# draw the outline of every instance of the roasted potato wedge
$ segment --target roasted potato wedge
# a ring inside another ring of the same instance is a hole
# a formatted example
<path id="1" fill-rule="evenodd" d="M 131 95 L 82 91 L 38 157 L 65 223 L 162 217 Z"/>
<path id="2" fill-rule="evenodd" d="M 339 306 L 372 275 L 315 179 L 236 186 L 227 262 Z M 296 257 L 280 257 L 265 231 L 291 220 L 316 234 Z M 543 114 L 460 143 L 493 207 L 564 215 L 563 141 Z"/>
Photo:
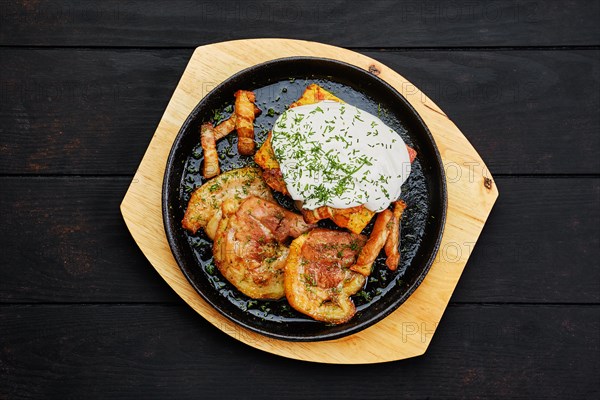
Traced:
<path id="1" fill-rule="evenodd" d="M 263 178 L 268 185 L 275 190 L 285 195 L 289 195 L 285 182 L 283 179 L 279 164 L 275 156 L 273 149 L 271 145 L 272 134 L 270 131 L 266 140 L 262 146 L 258 150 L 255 155 L 254 160 L 262 169 Z"/>
<path id="2" fill-rule="evenodd" d="M 345 102 L 328 91 L 316 84 L 309 84 L 300 98 L 289 106 L 291 108 L 304 105 L 313 104 L 325 100 L 329 100 L 343 103 Z"/>
<path id="3" fill-rule="evenodd" d="M 272 139 L 272 132 L 269 131 L 268 135 L 263 145 L 259 148 L 254 157 L 255 162 L 264 170 L 275 169 L 280 169 L 279 163 L 277 160 L 271 143 Z M 284 185 L 285 188 L 285 182 Z"/>
<path id="4" fill-rule="evenodd" d="M 338 209 L 326 206 L 320 207 L 314 210 L 310 210 L 302 209 L 301 211 L 306 221 L 310 223 L 315 223 L 320 220 L 329 218 L 338 226 L 349 230 L 354 233 L 360 233 L 370 221 L 375 213 L 362 205 L 346 209 Z"/>

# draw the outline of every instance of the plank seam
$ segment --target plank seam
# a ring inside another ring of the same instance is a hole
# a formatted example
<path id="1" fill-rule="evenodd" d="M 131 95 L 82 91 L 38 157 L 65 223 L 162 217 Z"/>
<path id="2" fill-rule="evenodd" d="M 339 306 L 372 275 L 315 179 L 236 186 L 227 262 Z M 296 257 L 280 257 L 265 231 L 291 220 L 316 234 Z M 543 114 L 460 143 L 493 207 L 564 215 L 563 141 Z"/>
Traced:
<path id="1" fill-rule="evenodd" d="M 544 45 L 542 46 L 417 46 L 413 47 L 389 46 L 377 47 L 379 46 L 367 47 L 341 47 L 349 50 L 363 52 L 397 52 L 420 51 L 527 51 L 562 51 L 585 50 L 600 50 L 600 45 Z M 67 49 L 82 50 L 146 50 L 150 51 L 155 50 L 193 50 L 198 46 L 150 46 L 128 45 L 38 45 L 0 44 L 0 49 L 40 49 L 55 50 Z"/>

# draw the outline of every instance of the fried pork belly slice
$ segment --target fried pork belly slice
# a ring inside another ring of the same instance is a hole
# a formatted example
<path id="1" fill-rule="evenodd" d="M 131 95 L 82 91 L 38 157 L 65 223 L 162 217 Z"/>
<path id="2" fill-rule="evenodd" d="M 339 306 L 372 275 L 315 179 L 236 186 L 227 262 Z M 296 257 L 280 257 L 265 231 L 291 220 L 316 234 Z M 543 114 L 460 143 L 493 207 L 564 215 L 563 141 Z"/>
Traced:
<path id="1" fill-rule="evenodd" d="M 360 233 L 372 219 L 375 213 L 367 209 L 363 205 L 346 209 L 337 209 L 326 206 L 320 207 L 314 210 L 301 210 L 306 222 L 313 223 L 323 219 L 332 219 L 334 223 L 340 227 L 349 229 L 352 233 Z M 289 195 L 288 191 L 272 146 L 272 134 L 270 133 L 263 144 L 255 154 L 255 162 L 260 166 L 263 171 L 263 177 L 268 185 L 273 189 L 285 195 Z M 303 105 L 313 104 L 319 101 L 326 100 L 336 101 L 344 103 L 343 101 L 321 87 L 315 84 L 311 84 L 306 89 L 300 99 L 290 105 L 290 108 Z M 413 162 L 417 154 L 415 150 L 407 146 L 410 162 Z"/>
<path id="2" fill-rule="evenodd" d="M 285 268 L 285 294 L 288 301 L 294 309 L 319 321 L 335 324 L 340 324 L 349 320 L 354 316 L 356 309 L 350 297 L 364 286 L 366 278 L 362 275 L 352 271 L 348 267 L 354 264 L 358 253 L 367 240 L 364 236 L 347 232 L 317 228 L 295 239 L 291 245 Z"/>
<path id="3" fill-rule="evenodd" d="M 230 116 L 230 117 L 213 128 L 212 123 L 205 123 L 201 125 L 201 143 L 204 153 L 204 159 L 203 176 L 208 179 L 220 174 L 220 170 L 218 154 L 216 148 L 216 142 L 225 137 L 235 129 L 237 118 L 235 113 Z M 260 109 L 254 104 L 254 111 L 255 115 L 260 114 Z"/>
<path id="4" fill-rule="evenodd" d="M 204 153 L 203 172 L 203 176 L 207 179 L 212 178 L 220 174 L 219 160 L 216 145 L 215 135 L 213 125 L 209 123 L 202 124 L 200 129 L 201 135 L 201 144 Z"/>
<path id="5" fill-rule="evenodd" d="M 235 111 L 229 118 L 225 120 L 220 123 L 214 128 L 215 136 L 216 141 L 218 141 L 226 136 L 234 130 L 236 126 L 236 116 Z M 254 104 L 254 115 L 257 116 L 261 113 L 261 110 Z"/>
<path id="6" fill-rule="evenodd" d="M 393 216 L 391 211 L 387 209 L 378 214 L 373 230 L 367 242 L 361 250 L 355 264 L 350 267 L 350 269 L 366 277 L 371 273 L 373 264 L 385 244 L 390 232 L 391 226 L 391 221 Z"/>
<path id="7" fill-rule="evenodd" d="M 267 228 L 278 242 L 283 243 L 289 238 L 296 238 L 306 232 L 316 227 L 316 224 L 307 224 L 301 215 L 290 211 L 282 207 L 273 200 L 266 200 L 262 198 L 254 196 L 250 196 L 241 203 L 238 213 L 243 212 Z"/>
<path id="8" fill-rule="evenodd" d="M 284 243 L 289 237 L 295 238 L 315 227 L 305 223 L 301 215 L 288 211 L 277 204 L 252 195 L 241 203 L 237 209 L 230 199 L 223 203 L 223 216 L 218 225 L 213 245 L 214 260 L 217 267 L 224 277 L 244 294 L 255 299 L 281 299 L 284 295 L 284 269 L 289 249 Z"/>
<path id="9" fill-rule="evenodd" d="M 386 262 L 388 269 L 395 271 L 399 265 L 400 259 L 399 247 L 400 231 L 400 223 L 403 213 L 407 206 L 401 199 L 393 203 L 393 208 L 391 221 L 389 222 L 390 226 L 390 231 L 385 244 L 384 249 L 387 257 Z"/>
<path id="10" fill-rule="evenodd" d="M 238 136 L 238 152 L 242 155 L 250 155 L 254 154 L 255 147 L 254 136 L 254 120 L 255 116 L 254 109 L 255 96 L 253 92 L 249 91 L 239 90 L 234 94 L 235 98 L 235 111 L 236 117 L 235 122 L 235 126 Z"/>
<path id="11" fill-rule="evenodd" d="M 214 129 L 215 137 L 216 141 L 217 141 L 225 137 L 235 129 L 236 123 L 236 117 L 235 112 L 227 119 L 218 124 Z"/>
<path id="12" fill-rule="evenodd" d="M 225 172 L 207 182 L 192 193 L 182 222 L 182 227 L 195 234 L 201 227 L 205 229 L 208 236 L 212 239 L 222 214 L 221 209 L 221 204 L 230 198 L 237 207 L 246 197 L 255 196 L 268 200 L 273 200 L 270 190 L 262 178 L 259 168 L 246 167 Z"/>

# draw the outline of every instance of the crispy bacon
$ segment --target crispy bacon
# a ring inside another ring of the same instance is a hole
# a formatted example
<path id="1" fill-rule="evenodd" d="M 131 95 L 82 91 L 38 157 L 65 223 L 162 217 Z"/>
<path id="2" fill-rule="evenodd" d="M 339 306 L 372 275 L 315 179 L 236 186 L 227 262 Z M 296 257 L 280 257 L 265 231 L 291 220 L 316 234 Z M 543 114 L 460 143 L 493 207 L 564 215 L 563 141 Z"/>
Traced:
<path id="1" fill-rule="evenodd" d="M 386 241 L 384 249 L 387 257 L 386 264 L 390 270 L 395 271 L 399 265 L 400 257 L 398 246 L 399 246 L 400 230 L 400 222 L 403 213 L 407 206 L 401 199 L 393 203 L 393 207 L 392 218 L 390 222 L 390 231 Z"/>
<path id="2" fill-rule="evenodd" d="M 254 154 L 255 147 L 254 136 L 254 105 L 255 97 L 254 93 L 250 91 L 238 90 L 235 94 L 235 115 L 236 113 L 235 125 L 238 136 L 238 152 L 242 155 L 250 155 Z"/>
<path id="3" fill-rule="evenodd" d="M 236 123 L 236 114 L 232 114 L 229 118 L 225 120 L 220 123 L 214 128 L 215 134 L 215 138 L 217 141 L 225 137 L 235 129 Z"/>
<path id="4" fill-rule="evenodd" d="M 392 216 L 392 212 L 387 209 L 378 214 L 373 230 L 366 244 L 362 249 L 355 264 L 349 268 L 365 276 L 369 276 L 371 272 L 373 264 L 378 255 L 385 244 L 391 228 L 390 223 Z"/>
<path id="5" fill-rule="evenodd" d="M 216 142 L 223 138 L 229 134 L 235 129 L 236 125 L 236 116 L 235 111 L 229 118 L 225 120 L 220 123 L 214 128 Z M 254 106 L 254 113 L 255 117 L 260 115 L 261 111 L 255 104 Z"/>
<path id="6" fill-rule="evenodd" d="M 204 153 L 203 176 L 207 179 L 212 178 L 220 174 L 219 162 L 214 131 L 212 123 L 203 123 L 200 128 L 201 136 L 201 144 Z"/>

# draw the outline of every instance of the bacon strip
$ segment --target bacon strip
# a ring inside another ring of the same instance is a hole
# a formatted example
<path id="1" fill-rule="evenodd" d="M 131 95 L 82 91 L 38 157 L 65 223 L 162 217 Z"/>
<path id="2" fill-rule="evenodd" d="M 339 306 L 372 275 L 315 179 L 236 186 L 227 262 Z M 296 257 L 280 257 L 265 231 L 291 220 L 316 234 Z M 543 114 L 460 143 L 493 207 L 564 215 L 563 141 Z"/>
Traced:
<path id="1" fill-rule="evenodd" d="M 219 123 L 214 129 L 216 142 L 226 136 L 234 130 L 236 125 L 236 114 L 234 113 L 226 120 Z"/>
<path id="2" fill-rule="evenodd" d="M 213 125 L 209 123 L 202 124 L 200 129 L 201 135 L 201 143 L 204 153 L 203 175 L 206 179 L 214 177 L 220 174 L 219 162 Z"/>
<path id="3" fill-rule="evenodd" d="M 236 116 L 235 125 L 238 136 L 238 152 L 242 155 L 253 155 L 255 150 L 254 133 L 254 105 L 255 97 L 254 93 L 250 91 L 238 90 L 235 94 L 235 112 Z"/>
<path id="4" fill-rule="evenodd" d="M 367 242 L 360 252 L 356 262 L 350 269 L 365 276 L 369 276 L 371 272 L 373 263 L 386 242 L 388 236 L 390 231 L 390 222 L 392 218 L 392 211 L 387 209 L 378 214 L 373 230 Z"/>
<path id="5" fill-rule="evenodd" d="M 236 125 L 236 115 L 234 112 L 228 119 L 221 122 L 214 129 L 216 142 L 225 137 L 229 134 L 235 129 Z M 254 106 L 254 115 L 256 116 L 260 115 L 261 111 L 255 104 Z"/>
<path id="6" fill-rule="evenodd" d="M 390 222 L 390 232 L 385 243 L 385 252 L 387 257 L 386 264 L 390 270 L 395 271 L 399 265 L 400 257 L 398 246 L 399 246 L 400 230 L 400 222 L 403 213 L 407 206 L 401 199 L 393 203 L 393 207 L 392 218 Z"/>

